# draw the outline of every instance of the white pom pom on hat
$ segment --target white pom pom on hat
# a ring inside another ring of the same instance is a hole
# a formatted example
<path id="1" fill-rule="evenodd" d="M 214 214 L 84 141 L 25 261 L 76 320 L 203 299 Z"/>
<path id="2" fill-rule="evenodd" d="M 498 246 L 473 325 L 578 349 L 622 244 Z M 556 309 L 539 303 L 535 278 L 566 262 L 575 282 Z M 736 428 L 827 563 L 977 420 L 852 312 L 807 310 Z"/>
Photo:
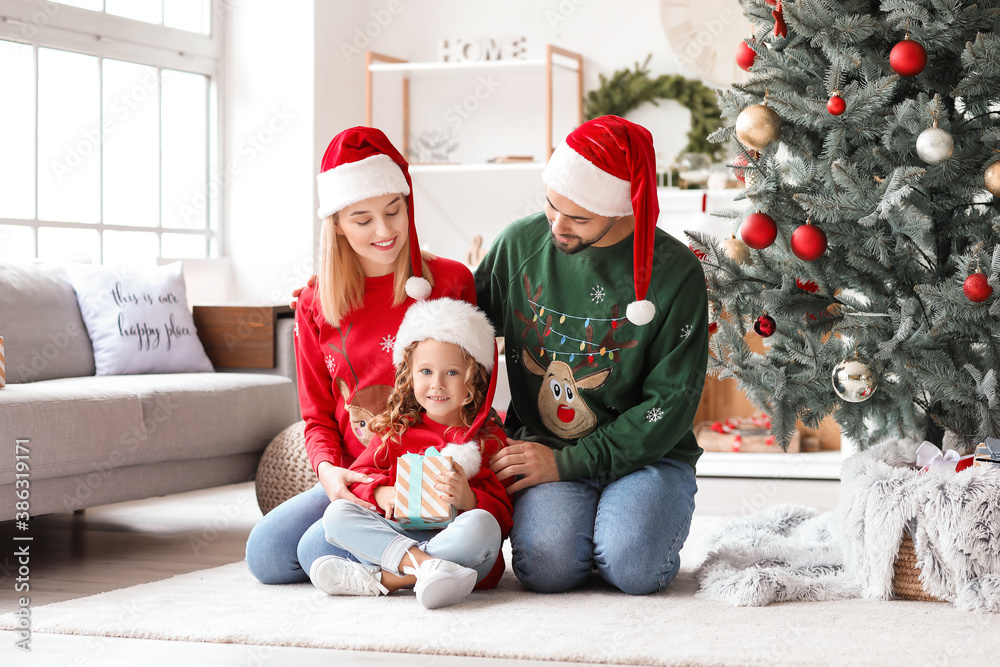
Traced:
<path id="1" fill-rule="evenodd" d="M 654 237 L 659 211 L 656 189 L 655 160 L 651 134 L 643 127 L 619 117 L 608 115 L 591 120 L 574 129 L 553 153 L 542 175 L 544 185 L 586 209 L 606 217 L 624 216 L 631 213 L 635 215 L 633 277 L 636 300 L 626 307 L 627 319 L 638 327 L 647 324 L 655 317 L 655 305 L 646 299 L 652 271 Z"/>

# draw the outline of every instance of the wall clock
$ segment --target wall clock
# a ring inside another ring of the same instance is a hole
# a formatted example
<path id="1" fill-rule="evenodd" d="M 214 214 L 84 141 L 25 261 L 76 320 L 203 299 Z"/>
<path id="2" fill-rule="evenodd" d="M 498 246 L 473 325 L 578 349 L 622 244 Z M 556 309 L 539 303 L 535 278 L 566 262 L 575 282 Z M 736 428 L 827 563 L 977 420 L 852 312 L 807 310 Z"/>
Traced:
<path id="1" fill-rule="evenodd" d="M 666 38 L 681 62 L 707 83 L 719 86 L 728 86 L 734 82 L 745 81 L 749 75 L 737 66 L 735 58 L 737 45 L 751 34 L 750 21 L 744 16 L 742 3 L 738 0 L 660 0 L 661 20 Z"/>

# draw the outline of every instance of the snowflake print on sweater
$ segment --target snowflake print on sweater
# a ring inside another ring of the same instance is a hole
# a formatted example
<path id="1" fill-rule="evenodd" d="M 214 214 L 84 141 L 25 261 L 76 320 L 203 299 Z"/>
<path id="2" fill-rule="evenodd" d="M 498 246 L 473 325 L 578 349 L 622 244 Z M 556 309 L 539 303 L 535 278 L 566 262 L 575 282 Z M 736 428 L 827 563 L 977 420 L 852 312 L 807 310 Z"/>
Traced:
<path id="1" fill-rule="evenodd" d="M 649 423 L 654 423 L 660 420 L 663 416 L 663 411 L 659 408 L 653 408 L 646 412 L 646 418 Z"/>
<path id="2" fill-rule="evenodd" d="M 600 286 L 595 286 L 591 292 L 591 299 L 594 303 L 599 304 L 602 302 L 605 296 L 605 290 Z"/>
<path id="3" fill-rule="evenodd" d="M 688 324 L 683 327 L 681 334 L 681 339 L 685 339 L 691 334 L 692 330 L 692 325 Z"/>
<path id="4" fill-rule="evenodd" d="M 394 337 L 390 335 L 386 335 L 381 341 L 380 346 L 383 351 L 391 354 L 395 343 Z"/>
<path id="5" fill-rule="evenodd" d="M 325 355 L 324 360 L 325 360 L 325 364 L 331 376 L 335 376 L 336 367 L 336 363 L 335 359 L 333 355 Z"/>

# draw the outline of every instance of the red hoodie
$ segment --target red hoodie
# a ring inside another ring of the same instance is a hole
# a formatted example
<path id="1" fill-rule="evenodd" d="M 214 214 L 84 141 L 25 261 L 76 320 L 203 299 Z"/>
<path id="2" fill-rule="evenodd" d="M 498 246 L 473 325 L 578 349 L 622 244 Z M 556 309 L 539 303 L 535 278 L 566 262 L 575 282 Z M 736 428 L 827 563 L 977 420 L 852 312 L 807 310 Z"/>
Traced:
<path id="1" fill-rule="evenodd" d="M 486 510 L 495 517 L 500 527 L 502 540 L 506 539 L 512 526 L 512 504 L 504 486 L 489 468 L 489 460 L 506 442 L 505 432 L 492 420 L 486 420 L 484 428 L 500 441 L 480 437 L 479 443 L 454 443 L 448 436 L 449 429 L 424 415 L 422 423 L 410 427 L 403 435 L 400 443 L 390 441 L 380 452 L 382 441 L 375 435 L 370 444 L 350 467 L 373 478 L 373 482 L 354 484 L 350 488 L 355 495 L 377 507 L 374 496 L 375 489 L 380 486 L 395 486 L 397 457 L 410 453 L 422 454 L 432 446 L 445 456 L 450 456 L 461 465 L 469 479 L 469 485 L 476 498 L 476 508 Z M 497 584 L 506 567 L 501 551 L 492 570 L 475 588 L 482 590 L 492 588 Z M 477 451 L 481 444 L 482 452 Z"/>

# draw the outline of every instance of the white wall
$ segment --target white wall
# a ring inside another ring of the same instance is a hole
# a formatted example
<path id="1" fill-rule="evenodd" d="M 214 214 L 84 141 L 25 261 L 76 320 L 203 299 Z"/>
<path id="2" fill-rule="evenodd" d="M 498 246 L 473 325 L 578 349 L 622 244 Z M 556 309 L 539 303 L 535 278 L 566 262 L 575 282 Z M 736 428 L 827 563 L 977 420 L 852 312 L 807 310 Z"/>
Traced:
<path id="1" fill-rule="evenodd" d="M 459 0 L 404 1 L 404 9 L 372 42 L 371 49 L 412 61 L 438 61 L 441 40 L 486 38 L 525 37 L 525 58 L 543 58 L 548 43 L 581 53 L 585 59 L 584 92 L 600 86 L 599 74 L 606 75 L 650 56 L 651 75 L 685 73 L 668 44 L 662 28 L 659 0 L 621 0 L 615 3 L 580 0 L 497 0 L 470 2 Z M 496 70 L 484 76 L 483 72 L 411 74 L 411 143 L 416 143 L 422 132 L 435 129 L 452 133 L 459 145 L 451 160 L 457 162 L 480 162 L 497 155 L 531 155 L 541 163 L 545 152 L 544 115 L 544 67 L 530 70 Z M 477 233 L 489 244 L 504 224 L 540 209 L 544 202 L 539 170 L 512 173 L 444 174 L 414 174 L 415 203 L 421 245 L 435 253 L 461 259 Z M 667 166 L 686 144 L 691 114 L 676 102 L 668 101 L 638 109 L 630 118 L 650 128 L 663 164 Z M 375 123 L 401 146 L 402 120 L 398 74 L 375 74 Z M 576 124 L 576 73 L 557 73 L 554 96 L 555 144 Z M 372 8 L 384 7 L 386 0 L 371 0 Z"/>
<path id="2" fill-rule="evenodd" d="M 437 60 L 440 39 L 524 36 L 527 58 L 543 57 L 546 42 L 579 52 L 585 56 L 585 91 L 597 87 L 599 73 L 609 74 L 652 53 L 651 74 L 685 73 L 668 45 L 662 29 L 659 0 L 620 0 L 616 3 L 579 0 L 367 0 L 246 0 L 228 5 L 225 29 L 225 147 L 221 169 L 234 166 L 238 171 L 223 190 L 224 252 L 231 260 L 237 301 L 282 304 L 311 271 L 319 227 L 314 179 L 327 144 L 338 131 L 364 122 L 364 48 L 415 61 Z M 462 259 L 474 233 L 482 234 L 487 244 L 504 224 L 540 208 L 542 191 L 540 170 L 499 175 L 416 175 L 415 208 L 422 246 L 440 254 Z M 531 154 L 541 159 L 544 148 L 544 71 L 540 70 L 495 78 L 490 95 L 459 124 L 460 159 L 473 162 L 498 154 Z M 413 135 L 437 126 L 448 127 L 447 110 L 482 89 L 478 74 L 472 77 L 415 77 L 411 85 Z M 686 143 L 689 113 L 674 102 L 666 102 L 629 116 L 653 130 L 658 153 L 668 162 Z M 376 79 L 376 123 L 401 147 L 398 88 L 391 79 Z M 557 142 L 573 124 L 575 110 L 571 93 L 556 92 Z M 557 79 L 558 92 L 568 90 L 569 77 Z"/>

